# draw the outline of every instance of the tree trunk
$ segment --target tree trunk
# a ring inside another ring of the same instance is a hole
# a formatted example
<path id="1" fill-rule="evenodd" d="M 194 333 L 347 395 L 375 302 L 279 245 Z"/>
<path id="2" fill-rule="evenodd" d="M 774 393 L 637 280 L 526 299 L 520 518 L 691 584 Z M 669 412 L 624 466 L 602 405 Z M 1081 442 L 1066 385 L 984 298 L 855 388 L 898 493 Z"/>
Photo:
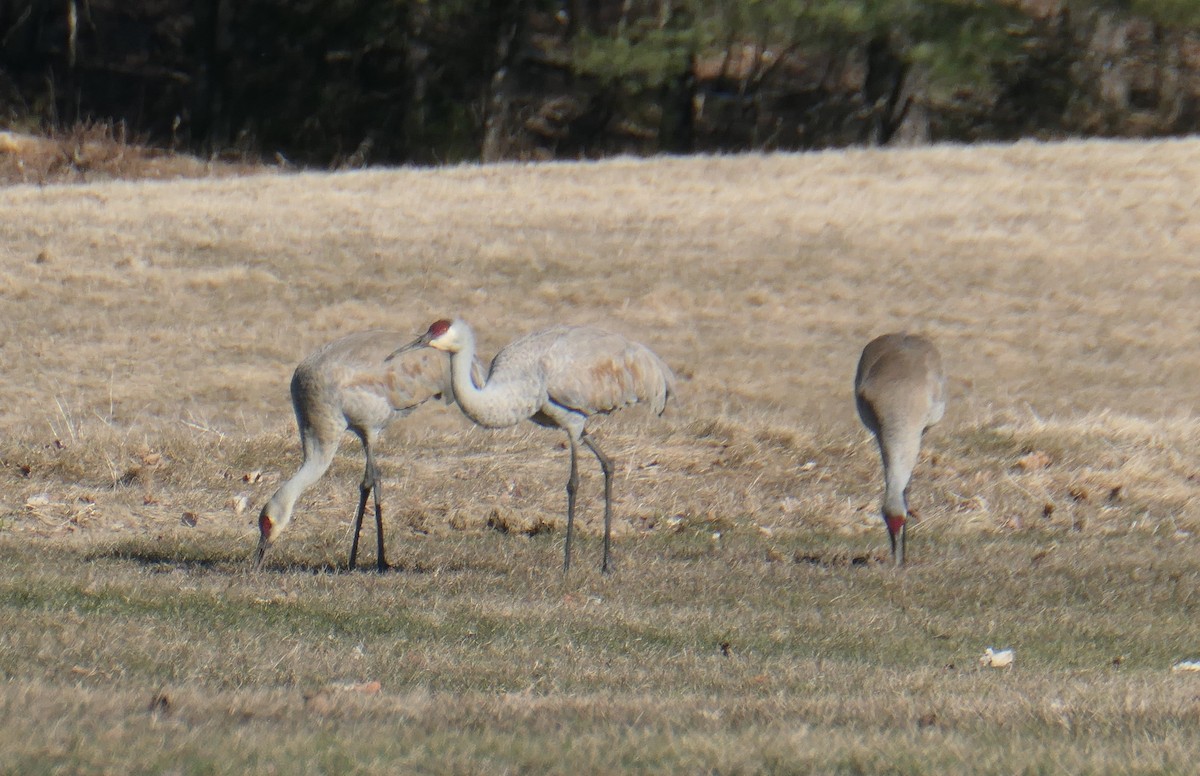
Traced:
<path id="1" fill-rule="evenodd" d="M 498 1 L 498 7 L 494 11 L 497 33 L 491 76 L 484 99 L 484 118 L 480 153 L 482 162 L 502 161 L 509 153 L 509 114 L 515 77 L 513 66 L 518 58 L 523 29 L 528 17 L 527 0 Z"/>
<path id="2" fill-rule="evenodd" d="M 197 46 L 190 132 L 192 143 L 212 154 L 219 150 L 225 143 L 220 128 L 222 120 L 221 105 L 223 70 L 222 38 L 223 34 L 222 0 L 195 0 L 194 7 Z"/>

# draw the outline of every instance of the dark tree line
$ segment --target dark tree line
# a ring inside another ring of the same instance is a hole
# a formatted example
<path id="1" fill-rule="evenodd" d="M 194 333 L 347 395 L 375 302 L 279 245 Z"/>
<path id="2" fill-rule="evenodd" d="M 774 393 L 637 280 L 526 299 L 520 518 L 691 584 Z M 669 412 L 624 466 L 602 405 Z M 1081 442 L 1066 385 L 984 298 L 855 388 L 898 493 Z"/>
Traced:
<path id="1" fill-rule="evenodd" d="M 774 0 L 749 3 L 718 0 L 0 0 L 0 121 L 14 127 L 53 129 L 91 121 L 114 123 L 145 142 L 210 154 L 234 153 L 324 166 L 479 159 L 577 157 L 613 154 L 769 149 L 1092 134 L 1137 136 L 1194 132 L 1200 107 L 1200 0 Z"/>

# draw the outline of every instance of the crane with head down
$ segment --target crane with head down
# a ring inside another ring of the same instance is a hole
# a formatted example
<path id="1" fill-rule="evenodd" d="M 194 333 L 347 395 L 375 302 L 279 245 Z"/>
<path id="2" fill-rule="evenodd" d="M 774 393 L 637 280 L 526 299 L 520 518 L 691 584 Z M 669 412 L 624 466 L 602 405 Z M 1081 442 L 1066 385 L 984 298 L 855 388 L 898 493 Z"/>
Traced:
<path id="1" fill-rule="evenodd" d="M 302 492 L 320 479 L 329 468 L 346 429 L 361 439 L 365 458 L 365 471 L 359 487 L 359 504 L 354 518 L 349 567 L 355 569 L 361 525 L 368 500 L 373 493 L 377 543 L 376 562 L 378 571 L 386 570 L 379 473 L 374 454 L 377 439 L 392 420 L 406 416 L 427 400 L 452 397 L 446 362 L 434 354 L 414 353 L 406 357 L 385 362 L 384 358 L 404 339 L 403 335 L 384 331 L 368 331 L 351 334 L 323 345 L 297 365 L 291 381 L 291 395 L 301 441 L 303 461 L 296 473 L 282 484 L 262 508 L 259 519 L 260 536 L 255 567 L 261 568 L 266 551 L 292 520 L 295 505 Z"/>
<path id="2" fill-rule="evenodd" d="M 909 483 L 918 458 L 923 432 L 942 418 L 945 408 L 945 378 L 939 352 L 927 337 L 902 333 L 890 333 L 875 338 L 866 345 L 859 360 L 855 380 L 855 396 L 858 412 L 863 423 L 875 436 L 881 453 L 885 484 L 882 512 L 890 537 L 892 554 L 896 565 L 904 565 L 906 525 L 910 515 L 907 496 Z"/>

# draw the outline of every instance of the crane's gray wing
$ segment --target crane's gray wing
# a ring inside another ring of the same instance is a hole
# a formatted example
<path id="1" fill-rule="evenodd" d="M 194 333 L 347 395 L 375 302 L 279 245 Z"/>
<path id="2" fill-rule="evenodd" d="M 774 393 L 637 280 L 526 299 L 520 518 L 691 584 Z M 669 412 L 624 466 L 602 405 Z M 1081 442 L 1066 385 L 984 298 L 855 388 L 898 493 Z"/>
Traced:
<path id="1" fill-rule="evenodd" d="M 668 366 L 649 349 L 620 335 L 589 327 L 563 327 L 542 360 L 549 398 L 557 404 L 588 414 L 604 413 L 640 402 L 648 404 L 655 413 L 661 413 L 674 386 L 674 376 Z"/>
<path id="2" fill-rule="evenodd" d="M 427 349 L 412 351 L 390 361 L 383 360 L 404 342 L 408 335 L 387 331 L 367 331 L 352 334 L 335 341 L 314 355 L 324 361 L 345 396 L 364 395 L 384 398 L 391 409 L 398 411 L 414 407 L 433 397 L 451 398 L 448 360 L 443 353 Z"/>

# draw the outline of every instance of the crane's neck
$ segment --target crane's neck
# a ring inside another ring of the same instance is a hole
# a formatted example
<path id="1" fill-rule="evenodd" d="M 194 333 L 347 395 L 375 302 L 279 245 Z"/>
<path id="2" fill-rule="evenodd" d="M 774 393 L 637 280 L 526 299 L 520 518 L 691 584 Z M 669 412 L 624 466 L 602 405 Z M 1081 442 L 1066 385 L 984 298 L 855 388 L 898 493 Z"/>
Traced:
<path id="1" fill-rule="evenodd" d="M 288 480 L 284 482 L 268 502 L 268 508 L 278 530 L 290 523 L 295 505 L 302 493 L 322 477 L 332 463 L 333 455 L 321 449 L 314 449 L 305 439 L 304 460 L 300 468 Z"/>
<path id="2" fill-rule="evenodd" d="M 520 387 L 508 381 L 501 385 L 490 375 L 478 385 L 472 375 L 476 359 L 476 347 L 473 333 L 468 327 L 461 335 L 459 348 L 451 353 L 451 381 L 456 401 L 466 416 L 477 424 L 490 428 L 501 428 L 511 426 L 531 416 L 537 409 L 538 402 L 536 398 L 522 395 L 527 391 L 513 390 Z"/>
<path id="3" fill-rule="evenodd" d="M 908 508 L 905 494 L 919 455 L 920 435 L 898 434 L 881 440 L 881 447 L 883 455 L 885 478 L 885 492 L 883 510 L 885 514 L 900 517 L 907 517 Z"/>

